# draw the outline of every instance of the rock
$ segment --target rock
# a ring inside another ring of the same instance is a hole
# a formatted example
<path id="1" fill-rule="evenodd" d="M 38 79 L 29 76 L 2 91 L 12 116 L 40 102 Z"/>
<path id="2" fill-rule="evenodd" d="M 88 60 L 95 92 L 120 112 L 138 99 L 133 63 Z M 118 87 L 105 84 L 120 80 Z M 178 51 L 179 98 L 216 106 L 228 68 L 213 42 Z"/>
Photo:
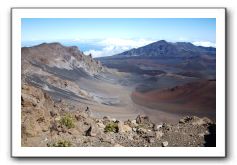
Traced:
<path id="1" fill-rule="evenodd" d="M 106 142 L 111 143 L 111 137 L 107 134 L 101 134 L 100 141 L 102 142 Z"/>
<path id="2" fill-rule="evenodd" d="M 111 144 L 115 144 L 115 140 L 114 139 L 110 139 L 110 142 Z"/>
<path id="3" fill-rule="evenodd" d="M 180 125 L 181 124 L 185 124 L 185 119 L 183 118 L 179 120 Z"/>
<path id="4" fill-rule="evenodd" d="M 104 115 L 103 120 L 109 120 L 110 122 L 110 117 L 109 116 L 105 116 Z"/>
<path id="5" fill-rule="evenodd" d="M 147 130 L 149 131 L 146 132 L 146 136 L 151 137 L 155 137 L 156 133 L 155 135 L 155 132 Z"/>
<path id="6" fill-rule="evenodd" d="M 155 131 L 159 131 L 160 128 L 162 128 L 162 125 L 158 124 L 154 124 L 153 129 Z"/>
<path id="7" fill-rule="evenodd" d="M 136 120 L 132 120 L 130 124 L 131 127 L 137 127 L 138 125 L 136 122 Z"/>
<path id="8" fill-rule="evenodd" d="M 93 130 L 91 125 L 87 131 L 86 129 L 85 135 L 88 136 L 92 136 L 92 137 L 96 136 L 96 134 Z"/>
<path id="9" fill-rule="evenodd" d="M 137 128 L 133 127 L 132 129 L 135 133 L 137 130 Z"/>
<path id="10" fill-rule="evenodd" d="M 208 124 L 213 124 L 213 121 L 206 117 L 203 117 L 203 121 L 207 122 L 205 123 Z"/>
<path id="11" fill-rule="evenodd" d="M 106 128 L 104 127 L 106 126 L 102 123 L 101 122 L 97 123 L 98 127 L 102 129 Z"/>
<path id="12" fill-rule="evenodd" d="M 76 136 L 83 134 L 76 129 L 73 129 L 68 132 L 69 133 Z"/>
<path id="13" fill-rule="evenodd" d="M 105 125 L 109 123 L 110 121 L 110 117 L 106 116 L 104 117 L 103 118 L 103 124 L 105 124 Z"/>
<path id="14" fill-rule="evenodd" d="M 150 122 L 149 117 L 147 116 L 142 116 L 138 115 L 136 119 L 136 123 L 139 124 L 149 124 Z"/>
<path id="15" fill-rule="evenodd" d="M 123 133 L 127 132 L 131 132 L 132 130 L 132 128 L 128 125 L 126 125 L 121 122 L 119 122 L 118 125 L 118 132 Z"/>
<path id="16" fill-rule="evenodd" d="M 127 125 L 131 126 L 132 124 L 132 123 L 129 119 L 126 121 L 124 121 L 124 124 Z"/>
<path id="17" fill-rule="evenodd" d="M 151 137 L 147 137 L 149 138 L 147 139 L 149 143 L 154 143 L 155 142 L 155 138 Z"/>
<path id="18" fill-rule="evenodd" d="M 115 144 L 114 147 L 125 147 L 119 144 Z"/>
<path id="19" fill-rule="evenodd" d="M 193 119 L 192 117 L 188 116 L 185 117 L 179 120 L 180 125 L 181 124 L 183 124 L 187 123 Z"/>
<path id="20" fill-rule="evenodd" d="M 127 136 L 127 138 L 128 140 L 133 141 L 134 140 L 134 136 L 130 134 Z"/>
<path id="21" fill-rule="evenodd" d="M 52 117 L 58 116 L 56 115 L 58 114 L 54 111 L 50 111 L 51 118 Z"/>
<path id="22" fill-rule="evenodd" d="M 131 123 L 135 125 L 137 125 L 136 120 L 132 120 Z"/>
<path id="23" fill-rule="evenodd" d="M 143 135 L 141 134 L 146 134 L 147 132 L 148 131 L 144 128 L 138 128 L 137 131 L 137 133 Z"/>
<path id="24" fill-rule="evenodd" d="M 88 106 L 85 110 L 85 112 L 89 117 L 91 114 L 91 113 L 89 108 Z"/>
<path id="25" fill-rule="evenodd" d="M 160 140 L 164 133 L 160 131 L 156 131 L 155 134 L 156 139 Z"/>
<path id="26" fill-rule="evenodd" d="M 206 125 L 210 124 L 213 122 L 211 120 L 205 117 L 203 118 L 193 117 L 192 124 L 193 125 L 203 126 Z"/>
<path id="27" fill-rule="evenodd" d="M 118 121 L 114 118 L 112 118 L 111 120 L 112 122 L 116 122 Z"/>
<path id="28" fill-rule="evenodd" d="M 162 141 L 162 147 L 167 147 L 168 145 L 168 141 L 164 141 L 163 143 Z"/>
<path id="29" fill-rule="evenodd" d="M 75 117 L 77 121 L 81 121 L 86 118 L 80 114 L 75 114 Z"/>

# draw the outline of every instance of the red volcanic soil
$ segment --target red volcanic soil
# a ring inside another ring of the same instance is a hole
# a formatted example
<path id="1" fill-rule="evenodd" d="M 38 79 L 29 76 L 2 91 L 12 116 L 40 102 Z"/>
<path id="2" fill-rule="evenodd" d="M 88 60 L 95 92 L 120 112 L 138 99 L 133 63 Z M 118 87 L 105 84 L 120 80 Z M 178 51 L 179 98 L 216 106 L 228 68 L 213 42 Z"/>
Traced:
<path id="1" fill-rule="evenodd" d="M 211 119 L 215 120 L 216 108 L 216 80 L 201 80 L 203 81 L 198 81 L 190 83 L 180 86 L 176 86 L 172 88 L 163 90 L 162 91 L 154 90 L 142 93 L 136 91 L 132 93 L 132 98 L 135 103 L 151 108 L 177 114 L 204 116 L 210 117 Z"/>

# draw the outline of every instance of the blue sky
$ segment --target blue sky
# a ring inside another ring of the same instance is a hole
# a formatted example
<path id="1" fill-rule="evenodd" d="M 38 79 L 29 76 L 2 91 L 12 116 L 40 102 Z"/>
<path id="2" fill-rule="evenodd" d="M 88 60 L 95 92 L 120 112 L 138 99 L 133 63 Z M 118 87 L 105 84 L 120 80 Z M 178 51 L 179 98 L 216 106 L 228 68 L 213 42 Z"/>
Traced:
<path id="1" fill-rule="evenodd" d="M 155 41 L 163 39 L 172 42 L 191 42 L 197 45 L 210 46 L 215 46 L 216 38 L 216 20 L 211 18 L 167 18 L 105 18 L 46 18 L 22 18 L 22 45 L 24 46 L 37 44 L 41 42 L 61 42 L 67 45 L 76 45 L 88 53 L 93 53 L 97 56 L 102 56 L 109 55 L 129 49 L 145 45 Z"/>

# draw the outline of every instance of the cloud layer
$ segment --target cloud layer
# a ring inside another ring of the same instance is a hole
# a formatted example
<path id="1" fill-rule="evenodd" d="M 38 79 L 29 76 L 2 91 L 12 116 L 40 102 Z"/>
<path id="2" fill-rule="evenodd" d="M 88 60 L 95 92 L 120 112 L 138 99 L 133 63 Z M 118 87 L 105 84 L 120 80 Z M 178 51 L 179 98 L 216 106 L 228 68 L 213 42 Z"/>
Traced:
<path id="1" fill-rule="evenodd" d="M 195 41 L 197 42 L 193 42 L 191 43 L 197 46 L 211 47 L 216 47 L 216 44 L 208 41 Z"/>
<path id="2" fill-rule="evenodd" d="M 91 53 L 94 58 L 97 57 L 109 56 L 117 54 L 128 50 L 133 48 L 137 48 L 151 43 L 156 41 L 152 40 L 146 39 L 130 39 L 112 38 L 108 38 L 102 40 L 97 43 L 98 44 L 103 47 L 101 50 L 96 50 L 92 49 L 84 52 L 85 54 L 89 54 Z"/>

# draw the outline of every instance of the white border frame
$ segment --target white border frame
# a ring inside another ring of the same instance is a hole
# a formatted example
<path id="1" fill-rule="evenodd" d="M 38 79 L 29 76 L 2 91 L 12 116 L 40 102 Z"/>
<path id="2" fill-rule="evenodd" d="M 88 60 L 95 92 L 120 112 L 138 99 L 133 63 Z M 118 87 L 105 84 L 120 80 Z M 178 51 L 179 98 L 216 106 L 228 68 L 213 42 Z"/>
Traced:
<path id="1" fill-rule="evenodd" d="M 225 8 L 13 8 L 12 13 L 12 85 L 12 157 L 226 157 L 226 87 L 226 72 L 225 62 L 226 58 L 225 43 Z M 50 147 L 21 147 L 21 102 L 20 98 L 21 94 L 21 18 L 216 18 L 216 83 L 216 126 L 216 147 L 146 147 L 68 147 L 64 148 Z"/>

